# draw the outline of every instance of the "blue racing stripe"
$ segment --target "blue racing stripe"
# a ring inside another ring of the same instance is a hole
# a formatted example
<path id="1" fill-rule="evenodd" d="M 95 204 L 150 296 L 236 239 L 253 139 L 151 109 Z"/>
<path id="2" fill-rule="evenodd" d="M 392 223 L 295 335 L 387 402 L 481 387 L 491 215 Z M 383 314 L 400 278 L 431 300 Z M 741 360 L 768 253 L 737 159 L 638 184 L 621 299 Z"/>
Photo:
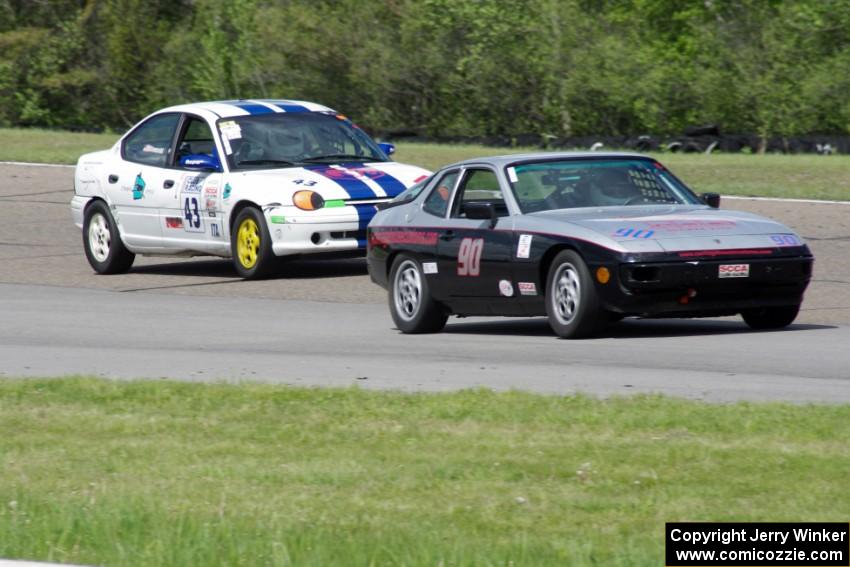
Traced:
<path id="1" fill-rule="evenodd" d="M 248 112 L 252 115 L 275 113 L 273 112 L 275 111 L 263 105 L 258 104 L 249 102 L 237 101 L 229 101 L 225 103 L 239 108 Z"/>
<path id="2" fill-rule="evenodd" d="M 350 199 L 371 199 L 377 196 L 373 190 L 364 182 L 356 177 L 342 170 L 332 168 L 326 165 L 309 165 L 304 167 L 304 169 L 317 173 L 335 182 L 343 188 L 349 195 Z"/>
<path id="3" fill-rule="evenodd" d="M 381 175 L 370 175 L 366 174 L 366 176 L 379 185 L 389 197 L 394 197 L 406 189 L 405 185 L 397 179 L 385 171 L 374 168 L 368 167 L 364 169 L 380 172 Z M 342 166 L 356 171 L 364 168 L 363 163 L 352 163 L 348 164 L 341 164 Z"/>
<path id="4" fill-rule="evenodd" d="M 357 209 L 359 219 L 358 226 L 358 230 L 366 230 L 369 223 L 377 212 L 374 204 L 360 204 L 356 205 L 352 205 Z"/>
<path id="5" fill-rule="evenodd" d="M 269 102 L 271 104 L 280 108 L 286 112 L 310 112 L 310 110 L 303 106 L 295 104 L 287 103 Z"/>

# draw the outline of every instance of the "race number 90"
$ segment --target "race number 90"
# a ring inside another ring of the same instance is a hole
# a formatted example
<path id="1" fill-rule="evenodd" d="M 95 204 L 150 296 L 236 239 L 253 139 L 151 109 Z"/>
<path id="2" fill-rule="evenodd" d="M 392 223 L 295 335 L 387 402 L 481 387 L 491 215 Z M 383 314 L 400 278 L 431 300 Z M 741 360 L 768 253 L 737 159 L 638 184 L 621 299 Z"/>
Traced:
<path id="1" fill-rule="evenodd" d="M 475 239 L 469 238 L 464 238 L 461 242 L 458 254 L 457 274 L 460 276 L 479 276 L 480 270 L 480 263 L 484 242 L 482 238 Z"/>

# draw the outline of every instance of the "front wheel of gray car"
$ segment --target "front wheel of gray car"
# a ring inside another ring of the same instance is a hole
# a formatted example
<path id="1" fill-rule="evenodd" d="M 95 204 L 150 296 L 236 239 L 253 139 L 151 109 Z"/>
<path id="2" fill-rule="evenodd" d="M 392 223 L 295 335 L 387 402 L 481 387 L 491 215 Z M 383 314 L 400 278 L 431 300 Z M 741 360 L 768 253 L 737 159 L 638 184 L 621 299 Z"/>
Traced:
<path id="1" fill-rule="evenodd" d="M 443 329 L 447 320 L 447 314 L 431 297 L 428 283 L 419 263 L 414 258 L 400 254 L 393 263 L 390 275 L 389 296 L 389 305 L 393 320 L 399 330 L 405 333 L 412 334 L 437 332 Z"/>
<path id="2" fill-rule="evenodd" d="M 791 324 L 795 319 L 800 309 L 800 305 L 792 305 L 788 306 L 777 306 L 757 308 L 743 311 L 741 314 L 746 324 L 751 328 L 756 330 L 775 329 L 783 328 Z"/>
<path id="3" fill-rule="evenodd" d="M 608 320 L 601 306 L 591 274 L 581 257 L 573 250 L 564 250 L 556 256 L 549 269 L 546 292 L 546 310 L 550 326 L 556 334 L 563 338 L 575 339 L 589 337 L 596 334 L 604 327 Z"/>

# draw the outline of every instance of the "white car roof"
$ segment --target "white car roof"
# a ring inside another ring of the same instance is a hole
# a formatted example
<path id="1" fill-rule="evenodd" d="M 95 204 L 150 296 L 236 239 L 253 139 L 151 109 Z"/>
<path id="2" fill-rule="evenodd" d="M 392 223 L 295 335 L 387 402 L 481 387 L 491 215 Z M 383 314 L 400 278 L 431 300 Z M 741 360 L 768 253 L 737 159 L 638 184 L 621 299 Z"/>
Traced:
<path id="1" fill-rule="evenodd" d="M 191 112 L 196 113 L 209 112 L 221 118 L 262 114 L 290 112 L 336 112 L 332 109 L 320 104 L 306 101 L 279 99 L 241 99 L 235 100 L 199 102 L 172 106 L 158 112 Z"/>

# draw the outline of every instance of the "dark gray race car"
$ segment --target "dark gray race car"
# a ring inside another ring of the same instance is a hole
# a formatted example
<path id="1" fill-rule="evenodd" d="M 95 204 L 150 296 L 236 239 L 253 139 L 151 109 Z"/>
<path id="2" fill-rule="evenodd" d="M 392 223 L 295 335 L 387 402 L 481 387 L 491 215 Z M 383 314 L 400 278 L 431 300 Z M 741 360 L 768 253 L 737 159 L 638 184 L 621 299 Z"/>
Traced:
<path id="1" fill-rule="evenodd" d="M 655 159 L 640 154 L 595 153 L 546 153 L 479 158 L 450 165 L 400 195 L 374 217 L 368 228 L 368 265 L 372 280 L 389 290 L 389 306 L 397 327 L 407 334 L 442 330 L 449 315 L 547 316 L 555 333 L 566 338 L 590 337 L 608 323 L 626 316 L 655 317 L 698 317 L 740 314 L 752 329 L 784 328 L 795 319 L 811 275 L 813 256 L 800 237 L 783 224 L 753 214 L 719 210 L 718 194 L 696 195 Z"/>

